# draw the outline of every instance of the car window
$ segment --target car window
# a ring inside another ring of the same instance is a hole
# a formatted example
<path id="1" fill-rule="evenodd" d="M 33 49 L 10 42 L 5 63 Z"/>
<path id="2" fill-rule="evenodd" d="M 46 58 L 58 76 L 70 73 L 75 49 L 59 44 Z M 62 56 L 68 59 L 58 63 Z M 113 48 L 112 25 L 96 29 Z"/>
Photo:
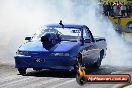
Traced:
<path id="1" fill-rule="evenodd" d="M 90 39 L 91 41 L 91 36 L 89 32 L 88 32 L 86 28 L 83 28 L 83 35 L 84 39 Z"/>

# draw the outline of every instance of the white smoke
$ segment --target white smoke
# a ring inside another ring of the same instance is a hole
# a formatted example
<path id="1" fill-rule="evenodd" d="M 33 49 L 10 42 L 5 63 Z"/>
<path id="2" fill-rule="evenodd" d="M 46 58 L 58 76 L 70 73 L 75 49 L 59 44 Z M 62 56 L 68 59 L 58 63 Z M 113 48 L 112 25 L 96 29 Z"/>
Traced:
<path id="1" fill-rule="evenodd" d="M 108 47 L 107 54 L 106 58 L 103 60 L 103 64 L 108 65 L 127 66 L 131 65 L 131 64 L 130 60 L 132 56 L 130 53 L 131 50 L 128 46 L 119 35 L 115 33 L 113 26 L 108 20 L 107 18 L 102 15 L 100 13 L 102 9 L 97 5 L 99 3 L 95 0 L 0 0 L 0 47 L 1 51 L 0 57 L 0 61 L 5 60 L 3 61 L 14 62 L 13 57 L 15 54 L 15 52 L 18 48 L 24 41 L 25 36 L 30 36 L 38 30 L 43 24 L 52 23 L 57 23 L 60 21 L 58 20 L 63 20 L 63 23 L 84 24 L 88 26 L 91 30 L 93 34 L 93 35 L 98 36 L 105 37 L 107 40 Z"/>

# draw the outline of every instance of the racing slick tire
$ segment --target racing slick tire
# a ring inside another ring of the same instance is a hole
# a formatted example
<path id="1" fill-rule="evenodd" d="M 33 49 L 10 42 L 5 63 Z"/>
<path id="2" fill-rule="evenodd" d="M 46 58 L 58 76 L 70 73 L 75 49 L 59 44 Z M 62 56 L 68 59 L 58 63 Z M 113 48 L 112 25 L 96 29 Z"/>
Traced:
<path id="1" fill-rule="evenodd" d="M 21 76 L 22 75 L 26 74 L 26 68 L 18 68 L 18 70 Z"/>
<path id="2" fill-rule="evenodd" d="M 81 54 L 78 54 L 76 58 L 76 63 L 73 70 L 72 69 L 72 73 L 76 75 L 77 73 L 78 68 L 81 66 L 82 66 L 82 59 Z"/>
<path id="3" fill-rule="evenodd" d="M 97 61 L 98 62 L 95 62 L 92 66 L 93 68 L 98 69 L 101 65 L 102 60 L 104 55 L 104 51 L 103 50 L 100 52 L 100 56 Z"/>

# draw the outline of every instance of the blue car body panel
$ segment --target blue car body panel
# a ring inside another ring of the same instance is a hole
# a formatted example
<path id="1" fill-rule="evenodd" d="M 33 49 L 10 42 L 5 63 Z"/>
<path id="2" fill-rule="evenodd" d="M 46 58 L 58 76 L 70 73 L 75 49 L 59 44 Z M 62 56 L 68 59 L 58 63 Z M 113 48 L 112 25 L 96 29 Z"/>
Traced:
<path id="1" fill-rule="evenodd" d="M 19 50 L 19 51 L 23 51 L 28 52 L 27 56 L 15 56 L 16 66 L 16 68 L 38 68 L 53 69 L 68 70 L 73 69 L 73 67 L 76 61 L 76 54 L 78 54 L 80 46 L 80 43 L 78 42 L 69 42 L 63 41 L 60 43 L 56 45 L 49 50 L 47 50 L 44 48 L 42 46 L 41 42 L 36 41 L 34 42 L 28 42 L 20 47 Z M 64 53 L 70 53 L 70 56 L 52 56 L 52 52 L 53 54 L 54 52 L 59 53 L 63 52 Z M 46 61 L 42 62 L 34 62 L 34 59 L 43 59 Z"/>
<path id="2" fill-rule="evenodd" d="M 69 24 L 64 24 L 64 28 L 75 28 L 80 29 L 84 26 L 82 25 Z M 56 28 L 57 27 L 58 28 L 62 28 L 62 26 L 58 24 L 49 24 L 45 26 L 50 27 Z"/>
<path id="3" fill-rule="evenodd" d="M 77 47 L 78 46 L 82 44 L 80 42 L 76 42 L 64 41 L 61 42 L 52 47 L 50 50 L 45 50 L 47 49 L 43 48 L 42 43 L 39 41 L 30 41 L 32 42 L 28 42 L 23 45 L 18 49 L 21 51 L 30 51 L 34 52 L 32 51 L 45 52 L 68 52 L 73 48 Z"/>
<path id="4" fill-rule="evenodd" d="M 75 58 L 73 57 L 63 57 L 57 56 L 59 57 L 50 56 L 42 55 L 37 56 L 39 57 L 35 56 L 29 57 L 24 56 L 26 57 L 22 56 L 23 57 L 19 56 L 16 56 L 15 58 L 16 64 L 17 62 L 16 67 L 19 68 L 38 68 L 51 69 L 55 69 L 66 70 L 73 69 L 74 64 L 75 62 Z M 45 59 L 45 61 L 43 62 L 41 62 L 37 63 L 39 62 L 34 62 L 35 57 L 36 58 Z"/>

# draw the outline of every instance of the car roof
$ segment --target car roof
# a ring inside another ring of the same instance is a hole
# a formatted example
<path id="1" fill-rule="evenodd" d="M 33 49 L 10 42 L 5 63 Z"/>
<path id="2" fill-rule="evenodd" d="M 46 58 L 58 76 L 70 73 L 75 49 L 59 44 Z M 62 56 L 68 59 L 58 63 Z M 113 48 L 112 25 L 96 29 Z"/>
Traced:
<path id="1" fill-rule="evenodd" d="M 82 25 L 70 24 L 63 24 L 64 26 L 64 28 L 75 28 L 80 29 L 86 25 Z M 49 27 L 58 28 L 62 28 L 62 25 L 58 24 L 49 24 L 45 26 Z"/>

